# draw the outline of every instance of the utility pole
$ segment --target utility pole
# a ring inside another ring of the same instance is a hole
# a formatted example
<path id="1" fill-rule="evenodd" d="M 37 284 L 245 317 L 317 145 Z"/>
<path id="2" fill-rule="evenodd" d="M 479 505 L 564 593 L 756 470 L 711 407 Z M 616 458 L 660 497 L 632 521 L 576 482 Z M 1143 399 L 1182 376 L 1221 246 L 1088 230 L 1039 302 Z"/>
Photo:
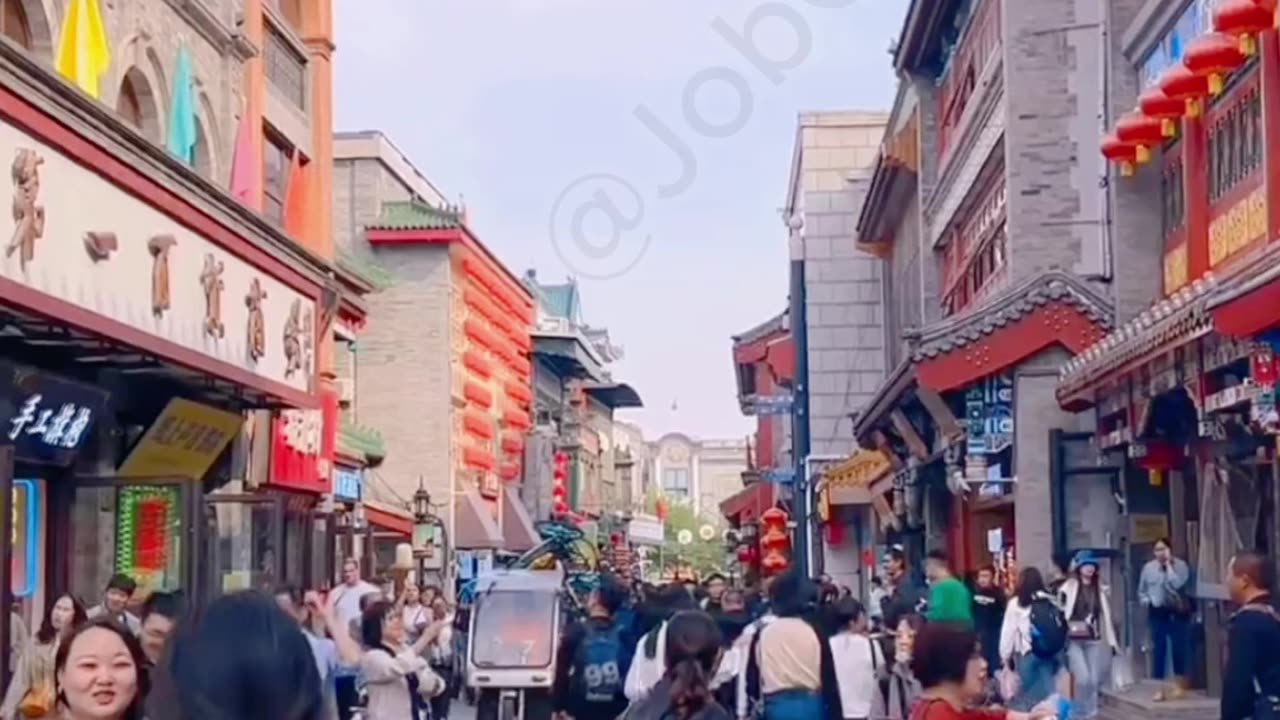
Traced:
<path id="1" fill-rule="evenodd" d="M 803 219 L 799 214 L 791 213 L 785 219 L 789 234 L 790 278 L 789 310 L 790 324 L 795 354 L 795 376 L 792 393 L 792 410 L 793 514 L 796 529 L 792 562 L 794 568 L 805 576 L 809 575 L 809 553 L 808 480 L 807 473 L 810 450 L 810 437 L 808 377 L 808 351 L 805 258 L 805 246 L 803 234 Z"/>

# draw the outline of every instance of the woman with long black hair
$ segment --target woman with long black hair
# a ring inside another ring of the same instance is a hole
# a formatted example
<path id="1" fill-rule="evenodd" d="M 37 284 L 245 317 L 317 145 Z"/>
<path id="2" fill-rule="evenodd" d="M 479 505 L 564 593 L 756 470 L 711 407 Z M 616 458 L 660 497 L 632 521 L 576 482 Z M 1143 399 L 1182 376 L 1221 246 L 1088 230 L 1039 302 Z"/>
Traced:
<path id="1" fill-rule="evenodd" d="M 657 720 L 667 718 L 678 720 L 731 720 L 731 714 L 715 701 L 711 687 L 711 682 L 723 651 L 721 634 L 717 623 L 705 612 L 693 610 L 676 613 L 667 623 L 664 634 L 666 669 L 660 681 L 643 699 L 631 706 L 623 716 L 624 720 Z"/>
<path id="2" fill-rule="evenodd" d="M 30 712 L 32 717 L 42 717 L 39 711 L 43 709 L 45 715 L 52 713 L 56 693 L 55 672 L 56 655 L 63 639 L 77 627 L 87 621 L 86 608 L 70 594 L 63 594 L 47 606 L 40 628 L 22 649 L 7 692 L 0 707 L 0 720 L 23 720 Z"/>

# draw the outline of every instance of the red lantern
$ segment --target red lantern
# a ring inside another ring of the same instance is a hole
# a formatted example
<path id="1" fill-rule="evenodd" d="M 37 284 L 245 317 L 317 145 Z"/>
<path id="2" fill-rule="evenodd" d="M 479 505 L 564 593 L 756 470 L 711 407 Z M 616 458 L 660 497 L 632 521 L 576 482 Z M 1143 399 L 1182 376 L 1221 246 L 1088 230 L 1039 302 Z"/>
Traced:
<path id="1" fill-rule="evenodd" d="M 1216 96 L 1222 92 L 1224 85 L 1224 76 L 1241 66 L 1247 59 L 1240 49 L 1238 40 L 1224 33 L 1210 33 L 1197 38 L 1188 45 L 1184 54 L 1183 63 L 1192 73 L 1207 78 L 1210 96 Z"/>
<path id="2" fill-rule="evenodd" d="M 789 547 L 790 541 L 786 532 L 778 529 L 771 529 L 763 535 L 760 542 L 761 546 L 767 550 L 784 550 Z"/>
<path id="3" fill-rule="evenodd" d="M 1136 152 L 1136 160 L 1139 165 L 1149 161 L 1151 148 L 1159 145 L 1163 141 L 1162 122 L 1137 112 L 1130 112 L 1121 117 L 1117 122 L 1115 128 L 1115 136 L 1122 142 L 1132 145 Z"/>
<path id="4" fill-rule="evenodd" d="M 763 559 L 761 564 L 763 569 L 767 572 L 773 574 L 779 573 L 786 569 L 788 565 L 787 559 L 780 554 L 767 554 Z"/>
<path id="5" fill-rule="evenodd" d="M 1102 139 L 1101 152 L 1108 161 L 1119 165 L 1121 176 L 1128 177 L 1133 175 L 1136 162 L 1136 147 L 1130 144 L 1122 142 L 1113 135 L 1109 135 Z"/>
<path id="6" fill-rule="evenodd" d="M 1162 135 L 1167 138 L 1175 137 L 1177 129 L 1176 120 L 1181 118 L 1185 110 L 1185 103 L 1178 99 L 1171 98 L 1158 88 L 1152 88 L 1139 96 L 1138 106 L 1144 115 L 1161 121 Z"/>
<path id="7" fill-rule="evenodd" d="M 567 453 L 557 452 L 554 457 L 553 484 L 552 490 L 553 506 L 553 513 L 557 516 L 563 516 L 568 514 L 567 493 L 568 457 Z"/>
<path id="8" fill-rule="evenodd" d="M 657 500 L 655 506 L 655 513 L 659 521 L 665 522 L 668 516 L 668 506 L 665 498 L 659 498 Z"/>
<path id="9" fill-rule="evenodd" d="M 1200 113 L 1201 99 L 1209 94 L 1209 87 L 1207 78 L 1195 74 L 1183 65 L 1177 65 L 1164 73 L 1159 81 L 1159 86 L 1166 96 L 1174 99 L 1183 100 L 1186 105 L 1186 117 L 1197 117 Z"/>
<path id="10" fill-rule="evenodd" d="M 784 526 L 788 518 L 786 512 L 776 507 L 772 507 L 761 514 L 760 521 L 767 526 Z"/>
<path id="11" fill-rule="evenodd" d="M 1237 38 L 1238 49 L 1244 56 L 1253 56 L 1257 51 L 1256 35 L 1273 27 L 1275 18 L 1276 2 L 1272 0 L 1264 3 L 1257 0 L 1228 0 L 1218 5 L 1214 13 L 1213 26 L 1215 31 Z"/>
<path id="12" fill-rule="evenodd" d="M 790 539 L 787 528 L 788 515 L 779 508 L 773 507 L 761 514 L 760 519 L 762 526 L 760 545 L 765 551 L 761 564 L 763 569 L 769 573 L 778 573 L 785 569 L 789 564 L 786 553 L 790 546 Z"/>

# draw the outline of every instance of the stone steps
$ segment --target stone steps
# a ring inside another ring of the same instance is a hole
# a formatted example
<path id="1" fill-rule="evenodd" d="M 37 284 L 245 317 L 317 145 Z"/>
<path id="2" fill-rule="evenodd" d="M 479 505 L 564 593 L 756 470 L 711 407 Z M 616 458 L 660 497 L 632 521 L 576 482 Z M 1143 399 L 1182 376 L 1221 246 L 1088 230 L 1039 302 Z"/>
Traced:
<path id="1" fill-rule="evenodd" d="M 1219 701 L 1198 692 L 1192 692 L 1184 699 L 1177 701 L 1156 702 L 1152 699 L 1162 686 L 1151 681 L 1144 681 L 1123 692 L 1104 690 L 1101 697 L 1099 720 L 1219 720 Z"/>

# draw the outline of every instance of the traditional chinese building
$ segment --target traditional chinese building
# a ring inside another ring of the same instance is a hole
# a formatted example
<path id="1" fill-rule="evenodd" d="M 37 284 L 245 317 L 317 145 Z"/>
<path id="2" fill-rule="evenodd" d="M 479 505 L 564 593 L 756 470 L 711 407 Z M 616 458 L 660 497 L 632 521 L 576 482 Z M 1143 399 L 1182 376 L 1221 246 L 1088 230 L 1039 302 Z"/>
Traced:
<path id="1" fill-rule="evenodd" d="M 405 502 L 422 485 L 443 506 L 439 509 L 453 548 L 484 550 L 524 550 L 538 540 L 518 494 L 526 435 L 532 427 L 531 332 L 535 318 L 534 300 L 520 280 L 473 235 L 462 209 L 449 203 L 381 132 L 339 134 L 336 138 L 335 216 L 348 219 L 335 233 L 338 247 L 380 285 L 368 299 L 369 321 L 359 339 L 360 388 L 354 403 L 359 419 L 381 430 L 388 456 L 379 471 L 391 494 Z"/>
<path id="2" fill-rule="evenodd" d="M 787 313 L 782 313 L 733 338 L 733 356 L 740 408 L 745 415 L 756 416 L 756 425 L 747 469 L 742 474 L 742 488 L 721 502 L 719 510 L 732 527 L 738 528 L 758 522 L 761 514 L 779 502 L 778 488 L 786 487 L 785 481 L 794 471 L 791 443 L 791 395 L 795 371 L 795 349 L 789 329 Z"/>
<path id="3" fill-rule="evenodd" d="M 262 523 L 241 553 L 231 554 L 226 537 L 251 527 L 229 498 L 209 499 L 203 491 L 244 479 L 248 452 L 224 453 L 245 432 L 243 412 L 264 407 L 314 411 L 323 405 L 323 339 L 341 293 L 331 282 L 332 265 L 279 227 L 222 189 L 232 163 L 233 102 L 250 48 L 232 28 L 233 18 L 207 15 L 199 4 L 142 6 L 130 2 L 106 8 L 107 44 L 115 60 L 55 76 L 49 71 L 52 46 L 64 19 L 44 15 L 45 3 L 5 3 L 3 31 L 20 44 L 0 43 L 0 152 L 9 166 L 11 206 L 0 263 L 0 354 L 6 358 L 0 412 L 5 428 L 0 496 L 14 496 L 19 513 L 3 513 L 0 541 L 5 556 L 23 560 L 0 570 L 0 605 L 11 592 L 30 622 L 57 592 L 94 598 L 116 571 L 131 574 L 145 590 L 181 590 L 198 600 L 225 589 L 279 581 L 286 561 L 280 523 Z M 188 131 L 167 139 L 158 134 L 176 116 Z M 309 433 L 289 430 L 289 436 L 310 449 Z M 182 97 L 164 94 L 171 80 Z M 263 498 L 243 498 L 257 508 Z"/>
<path id="4" fill-rule="evenodd" d="M 1116 222 L 1130 224 L 1123 241 L 1157 251 L 1124 271 L 1162 280 L 1154 300 L 1063 367 L 1057 390 L 1059 403 L 1096 423 L 1095 432 L 1074 438 L 1081 451 L 1068 469 L 1092 468 L 1109 470 L 1113 490 L 1125 511 L 1112 532 L 1123 563 L 1136 575 L 1156 540 L 1168 537 L 1175 553 L 1193 566 L 1198 611 L 1192 632 L 1205 640 L 1196 644 L 1191 681 L 1217 695 L 1225 660 L 1225 626 L 1230 614 L 1226 586 L 1229 557 L 1244 548 L 1274 553 L 1280 545 L 1276 500 L 1275 328 L 1280 319 L 1280 259 L 1274 242 L 1280 233 L 1280 130 L 1274 121 L 1280 109 L 1280 47 L 1268 3 L 1193 1 L 1154 4 L 1132 19 L 1116 48 L 1124 66 L 1116 71 L 1134 100 L 1111 114 L 1100 151 L 1112 164 L 1109 179 Z M 1147 636 L 1146 617 L 1135 612 L 1131 629 L 1135 647 Z"/>

